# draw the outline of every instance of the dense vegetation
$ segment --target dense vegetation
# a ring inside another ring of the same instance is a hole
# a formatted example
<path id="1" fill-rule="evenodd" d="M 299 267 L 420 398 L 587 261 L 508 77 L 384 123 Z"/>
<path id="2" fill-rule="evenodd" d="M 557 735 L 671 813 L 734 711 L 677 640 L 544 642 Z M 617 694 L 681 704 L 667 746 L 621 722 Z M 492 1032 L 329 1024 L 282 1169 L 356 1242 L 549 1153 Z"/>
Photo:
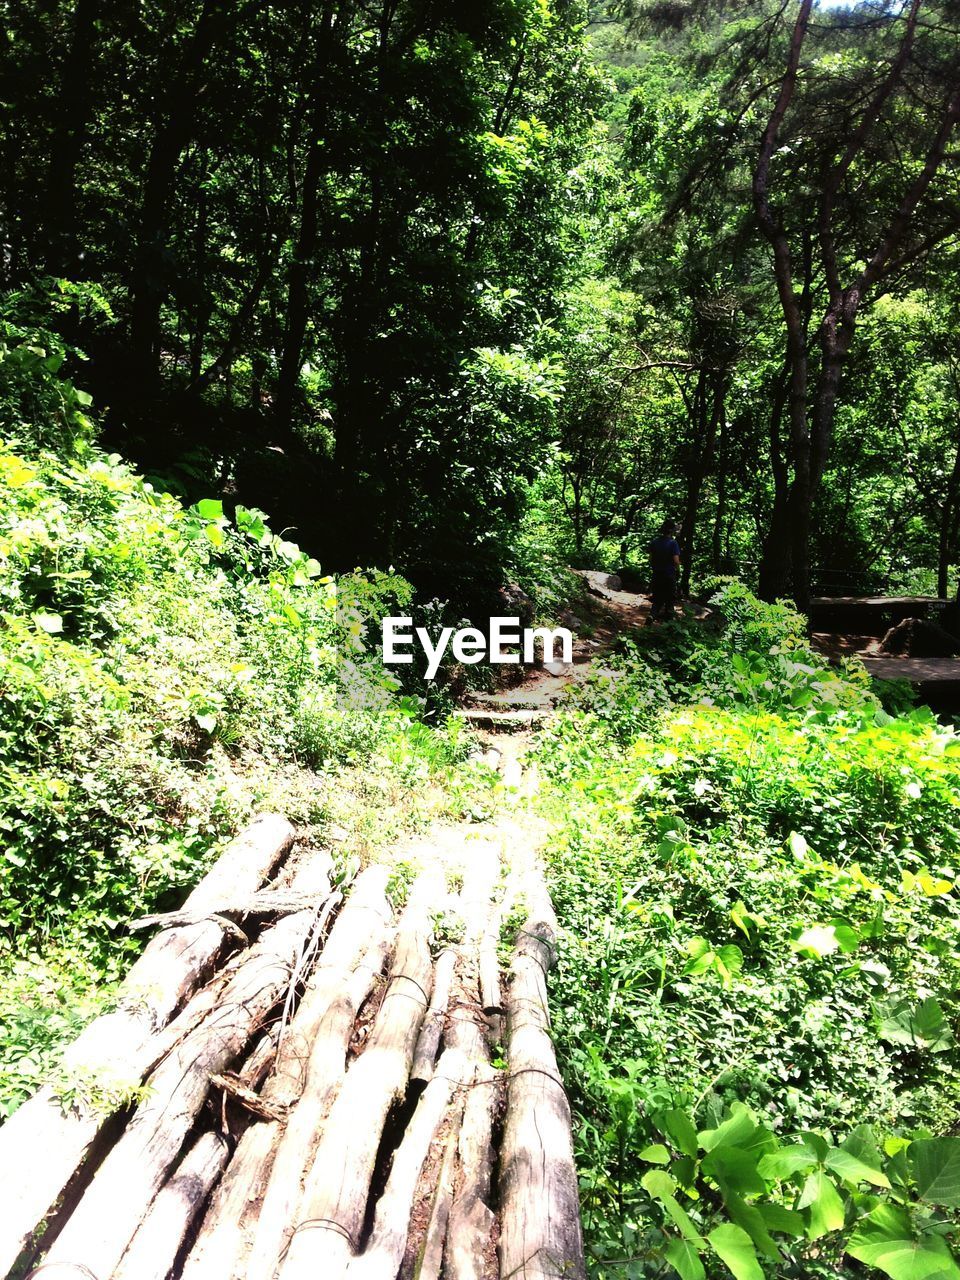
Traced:
<path id="1" fill-rule="evenodd" d="M 949 1251 L 959 1204 L 960 747 L 954 731 L 894 685 L 875 690 L 856 664 L 833 670 L 808 648 L 803 610 L 814 591 L 956 591 L 960 546 L 959 184 L 960 6 L 956 0 L 470 0 L 322 0 L 281 5 L 190 0 L 0 0 L 0 878 L 0 1117 L 54 1069 L 58 1047 L 101 1004 L 133 953 L 129 918 L 176 901 L 239 822 L 265 804 L 324 827 L 354 800 L 345 864 L 435 802 L 455 812 L 473 783 L 459 731 L 442 717 L 463 670 L 439 693 L 414 672 L 402 690 L 370 645 L 380 616 L 408 610 L 430 624 L 499 612 L 518 581 L 544 613 L 574 604 L 561 566 L 646 570 L 646 544 L 665 515 L 680 521 L 684 587 L 712 600 L 708 623 L 674 622 L 630 644 L 562 710 L 537 750 L 554 837 L 553 890 L 565 937 L 554 994 L 562 1065 L 572 1094 L 591 1270 L 595 1277 L 889 1275 L 894 1280 L 960 1277 Z"/>
<path id="2" fill-rule="evenodd" d="M 111 311 L 66 310 L 57 326 L 89 355 L 81 382 L 107 410 L 108 442 L 190 502 L 213 493 L 265 510 L 329 570 L 395 565 L 430 593 L 482 609 L 505 576 L 536 576 L 544 548 L 587 565 L 637 560 L 664 509 L 682 522 L 687 573 L 738 571 L 768 599 L 813 588 L 949 587 L 960 534 L 960 394 L 954 348 L 960 198 L 954 156 L 960 40 L 955 0 L 834 5 L 768 0 L 487 0 L 482 4 L 343 0 L 226 10 L 206 0 L 143 5 L 30 2 L 5 6 L 1 51 L 7 119 L 0 168 L 0 287 L 24 288 L 47 276 L 96 283 Z"/>
<path id="3" fill-rule="evenodd" d="M 960 1207 L 956 1139 L 960 1102 L 955 1036 L 960 971 L 958 869 L 960 850 L 960 741 L 924 708 L 890 715 L 860 677 L 832 672 L 806 646 L 802 618 L 782 606 L 763 606 L 734 583 L 713 599 L 723 623 L 710 632 L 679 622 L 660 643 L 628 648 L 612 671 L 597 676 L 541 743 L 541 764 L 551 784 L 547 802 L 559 825 L 552 890 L 566 932 L 557 1018 L 564 1073 L 573 1094 L 586 1229 L 598 1276 L 661 1274 L 665 1261 L 683 1277 L 701 1276 L 718 1256 L 738 1277 L 836 1274 L 845 1251 L 898 1279 L 956 1272 L 941 1239 L 950 1207 Z"/>
<path id="4" fill-rule="evenodd" d="M 0 398 L 10 430 L 0 453 L 0 1116 L 22 1099 L 49 1067 L 50 1053 L 92 1010 L 93 986 L 122 972 L 139 943 L 125 932 L 130 918 L 179 899 L 223 840 L 258 807 L 273 806 L 306 823 L 323 823 L 332 810 L 333 777 L 342 766 L 376 763 L 383 781 L 395 775 L 408 809 L 419 776 L 444 768 L 462 755 L 456 739 L 421 725 L 418 704 L 403 698 L 362 640 L 367 621 L 410 597 L 405 581 L 385 575 L 354 575 L 335 584 L 296 545 L 271 533 L 261 513 L 238 506 L 229 521 L 217 499 L 186 508 L 90 442 L 89 397 L 60 376 L 65 354 L 55 335 L 32 326 L 24 302 L 1 320 Z M 391 829 L 381 793 L 380 827 Z"/>

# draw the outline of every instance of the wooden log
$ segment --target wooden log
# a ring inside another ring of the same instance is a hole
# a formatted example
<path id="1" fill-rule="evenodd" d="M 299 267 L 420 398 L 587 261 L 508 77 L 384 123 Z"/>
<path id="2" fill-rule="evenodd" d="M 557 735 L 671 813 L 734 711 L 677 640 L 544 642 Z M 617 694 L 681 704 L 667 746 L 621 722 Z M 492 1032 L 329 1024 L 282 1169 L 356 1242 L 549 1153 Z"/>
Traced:
<path id="1" fill-rule="evenodd" d="M 443 1263 L 444 1247 L 447 1235 L 450 1209 L 454 1192 L 459 1125 L 455 1119 L 447 1138 L 424 1240 L 414 1272 L 416 1280 L 440 1280 Z"/>
<path id="2" fill-rule="evenodd" d="M 502 1041 L 504 1012 L 501 993 L 499 959 L 497 952 L 496 942 L 485 938 L 481 946 L 479 957 L 480 1001 L 487 1024 L 488 1038 L 491 1044 L 498 1045 Z"/>
<path id="3" fill-rule="evenodd" d="M 198 924 L 212 917 L 252 917 L 287 914 L 316 905 L 303 895 L 297 895 L 285 890 L 270 889 L 246 896 L 239 896 L 236 892 L 202 910 L 196 910 L 185 907 L 175 911 L 153 914 L 138 918 L 130 922 L 127 927 L 129 931 L 136 932 L 151 928 L 172 928 Z"/>
<path id="4" fill-rule="evenodd" d="M 228 1144 L 219 1134 L 208 1132 L 198 1139 L 156 1197 L 145 1220 L 136 1233 L 111 1280 L 165 1280 L 173 1265 L 194 1220 L 202 1210 L 212 1187 L 223 1171 L 229 1155 Z"/>
<path id="5" fill-rule="evenodd" d="M 441 876 L 424 874 L 414 885 L 400 925 L 396 952 L 383 1002 L 362 1054 L 352 1063 L 332 1108 L 317 1149 L 291 1239 L 279 1273 L 281 1280 L 312 1280 L 319 1273 L 327 1280 L 341 1280 L 359 1242 L 375 1162 L 390 1105 L 404 1095 L 420 1028 L 430 997 L 433 970 L 429 951 L 430 913 L 446 894 Z"/>
<path id="6" fill-rule="evenodd" d="M 500 1094 L 500 1074 L 491 1067 L 484 1018 L 479 999 L 480 976 L 478 959 L 472 955 L 465 958 L 447 1032 L 447 1043 L 460 1049 L 475 1069 L 474 1083 L 467 1094 L 458 1134 L 456 1180 L 456 1192 L 450 1207 L 444 1258 L 444 1280 L 492 1280 L 496 1257 L 493 1239 L 495 1216 L 490 1207 L 493 1160 L 492 1138 L 494 1115 Z M 491 918 L 497 918 L 497 913 L 491 910 Z"/>
<path id="7" fill-rule="evenodd" d="M 388 869 L 376 867 L 362 873 L 332 929 L 304 997 L 286 1037 L 274 1073 L 263 1093 L 269 1104 L 286 1107 L 300 1100 L 286 1123 L 253 1124 L 243 1136 L 209 1208 L 182 1274 L 183 1280 L 241 1280 L 258 1275 L 272 1276 L 301 1190 L 301 1177 L 317 1140 L 332 1092 L 343 1078 L 346 1055 L 357 1012 L 383 968 L 392 936 L 387 927 L 393 915 L 385 896 Z M 278 1177 L 271 1182 L 271 1171 L 279 1158 Z"/>
<path id="8" fill-rule="evenodd" d="M 347 1280 L 395 1280 L 404 1256 L 418 1181 L 430 1147 L 456 1092 L 460 1094 L 472 1083 L 475 1067 L 459 1049 L 446 1049 L 440 1058 L 434 1076 L 423 1092 L 400 1144 L 394 1154 L 388 1179 L 377 1205 L 370 1238 L 363 1252 L 350 1262 L 346 1272 Z"/>
<path id="9" fill-rule="evenodd" d="M 467 1099 L 458 1135 L 457 1156 L 457 1190 L 450 1208 L 444 1267 L 445 1280 L 491 1280 L 495 1269 L 495 1251 L 492 1243 L 496 1217 L 490 1206 L 493 1165 L 493 1125 L 501 1088 L 501 1075 L 488 1065 L 480 1067 Z"/>
<path id="10" fill-rule="evenodd" d="M 306 910 L 284 918 L 263 934 L 225 988 L 219 1006 L 160 1066 L 149 1079 L 149 1093 L 104 1162 L 50 1250 L 48 1260 L 82 1264 L 99 1277 L 108 1277 L 119 1261 L 143 1215 L 176 1160 L 208 1094 L 211 1074 L 220 1072 L 236 1059 L 280 998 L 316 918 L 316 911 Z M 319 893 L 329 871 L 329 859 L 316 855 L 302 866 L 294 883 L 298 892 Z"/>
<path id="11" fill-rule="evenodd" d="M 432 998 L 419 1035 L 411 1071 L 411 1079 L 429 1082 L 432 1077 L 438 1054 L 452 981 L 456 965 L 456 952 L 447 948 L 438 957 L 435 965 L 434 982 Z"/>
<path id="12" fill-rule="evenodd" d="M 499 1185 L 501 1202 L 500 1257 L 501 1276 L 537 1280 L 583 1280 L 585 1270 L 576 1173 L 573 1158 L 570 1108 L 558 1071 L 549 1029 L 546 977 L 555 960 L 556 920 L 542 876 L 535 868 L 525 887 L 530 914 L 516 941 L 507 1000 L 509 1071 L 506 1117 L 501 1152 Z"/>
<path id="13" fill-rule="evenodd" d="M 152 940 L 130 971 L 119 992 L 117 1010 L 93 1021 L 64 1056 L 67 1073 L 99 1083 L 99 1092 L 105 1096 L 137 1086 L 151 1067 L 150 1040 L 201 982 L 223 946 L 223 930 L 211 923 L 167 932 Z M 45 1086 L 15 1112 L 0 1130 L 0 1275 L 6 1275 L 83 1161 L 106 1116 L 102 1108 L 64 1110 L 53 1087 Z M 222 900 L 226 893 L 253 893 L 292 845 L 294 828 L 277 814 L 259 817 L 230 843 L 186 900 L 191 910 L 206 909 L 210 902 Z"/>

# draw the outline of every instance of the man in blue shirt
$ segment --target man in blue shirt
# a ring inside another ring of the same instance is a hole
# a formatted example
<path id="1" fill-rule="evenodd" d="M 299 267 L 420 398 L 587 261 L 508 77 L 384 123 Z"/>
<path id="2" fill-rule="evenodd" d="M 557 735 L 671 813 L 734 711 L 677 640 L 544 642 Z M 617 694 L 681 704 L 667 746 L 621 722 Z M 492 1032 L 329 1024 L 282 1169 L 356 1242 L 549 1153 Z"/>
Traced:
<path id="1" fill-rule="evenodd" d="M 680 562 L 680 547 L 676 539 L 677 526 L 670 520 L 663 522 L 658 536 L 650 544 L 649 550 L 652 572 L 651 590 L 652 604 L 649 622 L 673 618 Z"/>

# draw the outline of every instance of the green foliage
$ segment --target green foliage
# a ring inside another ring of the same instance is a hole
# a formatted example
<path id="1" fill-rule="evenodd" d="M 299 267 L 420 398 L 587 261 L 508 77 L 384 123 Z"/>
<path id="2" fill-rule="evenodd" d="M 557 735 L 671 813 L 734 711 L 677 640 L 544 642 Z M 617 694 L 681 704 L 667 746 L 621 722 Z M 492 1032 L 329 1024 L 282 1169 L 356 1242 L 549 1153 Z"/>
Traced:
<path id="1" fill-rule="evenodd" d="M 88 423 L 70 417 L 77 400 L 58 363 L 21 361 L 3 386 L 11 437 L 0 445 L 0 983 L 0 1112 L 12 1108 L 51 1066 L 57 1046 L 96 1008 L 90 989 L 98 976 L 107 988 L 141 945 L 124 936 L 129 918 L 178 901 L 219 847 L 256 806 L 271 803 L 315 820 L 325 809 L 321 772 L 372 761 L 411 786 L 464 755 L 459 728 L 431 730 L 420 722 L 420 704 L 397 696 L 370 643 L 371 617 L 408 605 L 411 588 L 396 575 L 358 572 L 336 582 L 296 545 L 273 533 L 262 513 L 208 498 L 187 509 L 87 441 Z M 27 431 L 20 419 L 26 410 L 50 415 Z M 61 451 L 49 444 L 78 430 Z"/>
<path id="2" fill-rule="evenodd" d="M 759 604 L 737 584 L 726 584 L 714 601 L 722 617 L 707 634 L 679 623 L 625 652 L 610 675 L 597 675 L 545 736 L 539 762 L 550 783 L 545 803 L 562 830 L 551 846 L 553 895 L 565 933 L 554 996 L 562 1069 L 572 1087 L 585 1221 L 596 1276 L 647 1275 L 666 1265 L 685 1275 L 826 1275 L 859 1261 L 898 1276 L 901 1259 L 943 1259 L 952 1204 L 925 1196 L 924 1142 L 953 1133 L 960 1118 L 960 1083 L 954 1041 L 960 985 L 960 741 L 925 710 L 890 716 L 860 677 L 844 678 L 808 652 L 793 610 Z M 952 1168 L 954 1139 L 943 1138 L 942 1165 Z"/>

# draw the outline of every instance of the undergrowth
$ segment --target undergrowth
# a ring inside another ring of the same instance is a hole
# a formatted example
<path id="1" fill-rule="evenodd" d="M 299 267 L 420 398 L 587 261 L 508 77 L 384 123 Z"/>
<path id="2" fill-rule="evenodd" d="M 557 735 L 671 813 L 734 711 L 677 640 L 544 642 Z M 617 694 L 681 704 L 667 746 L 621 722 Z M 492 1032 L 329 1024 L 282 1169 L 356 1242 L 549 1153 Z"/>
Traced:
<path id="1" fill-rule="evenodd" d="M 110 987 L 143 943 L 125 932 L 130 918 L 177 904 L 234 831 L 257 809 L 275 808 L 324 834 L 325 824 L 345 820 L 344 790 L 359 796 L 347 816 L 360 814 L 348 856 L 359 856 L 436 801 L 428 794 L 465 754 L 455 723 L 436 729 L 423 725 L 419 700 L 401 697 L 365 643 L 371 620 L 409 604 L 410 586 L 394 574 L 356 574 L 335 582 L 296 545 L 272 533 L 261 513 L 210 499 L 188 509 L 95 446 L 89 398 L 63 375 L 69 353 L 56 335 L 22 314 L 13 300 L 0 313 L 0 1117 L 10 1112 L 49 1071 L 59 1048 L 109 997 Z M 70 286 L 69 304 L 100 306 L 96 297 Z"/>
<path id="2" fill-rule="evenodd" d="M 591 1272 L 604 1277 L 792 1276 L 885 1273 L 897 1280 L 960 1275 L 945 1244 L 960 1197 L 960 1088 L 955 1036 L 960 1008 L 960 739 L 923 708 L 888 715 L 862 671 L 835 672 L 807 648 L 801 619 L 786 606 L 763 606 L 737 583 L 726 583 L 714 599 L 715 621 L 705 628 L 678 621 L 627 647 L 608 673 L 594 676 L 539 746 L 548 808 L 557 826 L 551 886 L 563 931 L 562 961 L 553 994 L 562 1071 L 571 1090 Z"/>

